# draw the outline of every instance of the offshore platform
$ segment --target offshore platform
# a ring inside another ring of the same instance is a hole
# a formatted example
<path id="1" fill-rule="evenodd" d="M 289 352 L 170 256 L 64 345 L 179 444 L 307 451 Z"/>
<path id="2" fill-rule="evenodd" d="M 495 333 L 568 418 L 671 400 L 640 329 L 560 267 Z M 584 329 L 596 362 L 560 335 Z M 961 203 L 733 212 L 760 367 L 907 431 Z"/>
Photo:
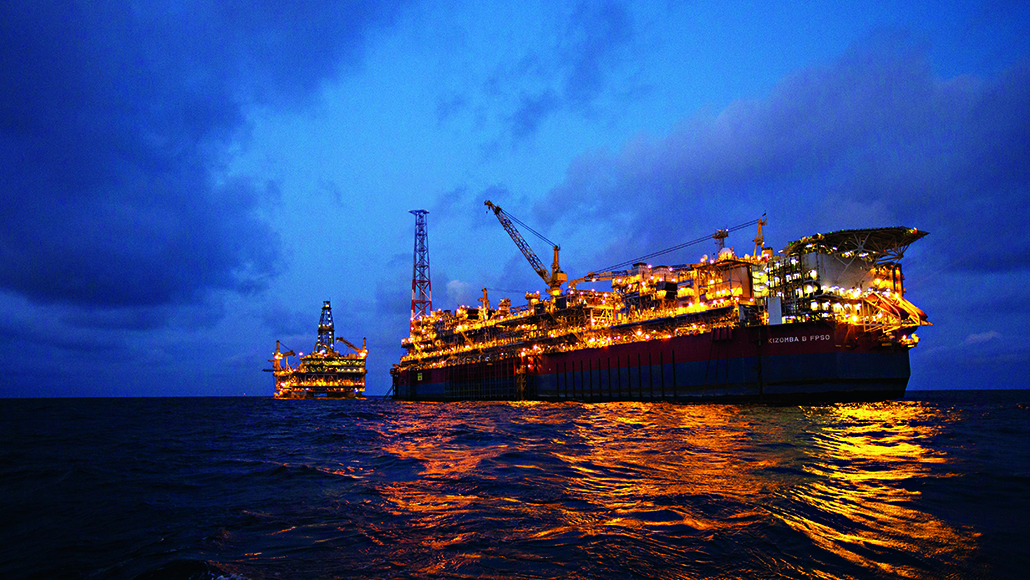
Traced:
<path id="1" fill-rule="evenodd" d="M 367 350 L 364 338 L 360 348 L 342 337 L 336 337 L 330 304 L 328 300 L 323 303 L 316 342 L 310 355 L 298 355 L 292 350 L 283 351 L 279 340 L 271 360 L 272 368 L 263 370 L 274 373 L 276 385 L 274 398 L 281 399 L 314 398 L 364 398 Z M 289 356 L 299 356 L 300 361 L 297 367 L 290 367 Z M 343 343 L 349 350 L 343 353 L 336 349 L 336 343 Z"/>
<path id="2" fill-rule="evenodd" d="M 900 261 L 909 245 L 928 234 L 913 228 L 898 227 L 846 230 L 809 236 L 788 244 L 777 256 L 764 242 L 764 217 L 568 281 L 559 264 L 559 247 L 488 200 L 484 202 L 546 285 L 547 293 L 526 292 L 526 304 L 514 307 L 506 297 L 493 309 L 485 287 L 478 307 L 462 305 L 452 310 L 432 310 L 424 210 L 413 211 L 417 219 L 410 334 L 400 342 L 406 352 L 391 370 L 393 397 L 404 400 L 566 400 L 589 401 L 628 400 L 749 400 L 768 401 L 879 400 L 903 397 L 910 375 L 909 352 L 918 342 L 915 330 L 929 324 L 925 313 L 906 299 Z M 716 253 L 692 264 L 653 265 L 646 260 L 714 238 Z M 757 226 L 754 251 L 741 257 L 723 243 L 732 231 Z M 546 242 L 554 253 L 548 269 L 521 235 L 516 223 Z M 579 290 L 578 284 L 610 282 L 610 290 Z"/>

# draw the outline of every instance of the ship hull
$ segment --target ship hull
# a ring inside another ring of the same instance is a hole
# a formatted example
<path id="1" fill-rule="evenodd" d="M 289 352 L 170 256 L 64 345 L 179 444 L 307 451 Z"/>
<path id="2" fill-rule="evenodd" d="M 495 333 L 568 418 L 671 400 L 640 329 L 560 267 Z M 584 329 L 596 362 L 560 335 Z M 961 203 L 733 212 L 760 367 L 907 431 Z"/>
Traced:
<path id="1" fill-rule="evenodd" d="M 910 377 L 909 350 L 905 345 L 881 341 L 871 335 L 856 335 L 853 326 L 813 322 L 784 325 L 729 328 L 691 335 L 654 338 L 594 348 L 583 348 L 545 354 L 421 369 L 398 369 L 394 376 L 394 391 L 396 399 L 427 401 L 488 400 L 601 401 L 738 401 L 793 402 L 890 400 L 903 397 Z"/>

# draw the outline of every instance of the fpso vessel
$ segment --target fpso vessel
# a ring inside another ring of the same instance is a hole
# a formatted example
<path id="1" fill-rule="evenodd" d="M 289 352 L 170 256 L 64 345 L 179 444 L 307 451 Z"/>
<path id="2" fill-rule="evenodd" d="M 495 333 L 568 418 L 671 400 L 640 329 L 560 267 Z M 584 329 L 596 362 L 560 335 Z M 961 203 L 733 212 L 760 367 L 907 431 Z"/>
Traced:
<path id="1" fill-rule="evenodd" d="M 278 340 L 271 361 L 273 368 L 263 370 L 274 373 L 276 384 L 274 398 L 280 399 L 295 398 L 364 398 L 367 349 L 364 343 L 360 349 L 342 337 L 335 337 L 330 302 L 325 300 L 318 328 L 318 339 L 311 353 L 305 356 L 301 352 L 299 366 L 292 369 L 288 357 L 296 355 L 292 350 L 282 351 Z M 336 342 L 343 342 L 350 350 L 346 353 L 338 352 L 335 347 Z"/>
<path id="2" fill-rule="evenodd" d="M 524 400 L 633 401 L 752 400 L 763 401 L 883 400 L 903 397 L 910 375 L 909 350 L 919 342 L 914 330 L 928 324 L 925 313 L 905 298 L 900 260 L 909 245 L 927 234 L 907 227 L 847 230 L 809 236 L 789 244 L 777 255 L 763 244 L 760 219 L 754 254 L 740 257 L 723 247 L 714 258 L 687 265 L 659 267 L 637 262 L 630 270 L 594 273 L 559 288 L 564 278 L 555 259 L 550 278 L 537 268 L 551 287 L 550 297 L 527 294 L 528 304 L 515 309 L 507 298 L 491 309 L 485 288 L 480 307 L 439 312 L 412 321 L 410 336 L 401 342 L 406 353 L 392 371 L 394 397 L 403 400 Z M 610 280 L 611 290 L 578 290 L 576 284 Z M 519 244 L 520 238 L 512 226 L 508 231 Z M 491 205 L 504 225 L 503 212 Z M 726 229 L 712 237 L 725 238 Z"/>

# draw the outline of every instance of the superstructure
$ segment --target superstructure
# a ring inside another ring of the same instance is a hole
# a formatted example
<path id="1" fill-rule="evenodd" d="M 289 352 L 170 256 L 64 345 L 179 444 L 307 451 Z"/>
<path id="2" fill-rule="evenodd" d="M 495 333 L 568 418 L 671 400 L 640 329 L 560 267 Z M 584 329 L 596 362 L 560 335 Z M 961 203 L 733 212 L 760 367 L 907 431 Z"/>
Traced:
<path id="1" fill-rule="evenodd" d="M 283 351 L 278 340 L 271 361 L 273 368 L 264 370 L 274 374 L 276 384 L 274 398 L 280 399 L 295 398 L 360 398 L 364 396 L 367 352 L 364 339 L 361 348 L 341 337 L 336 338 L 330 302 L 324 301 L 318 328 L 318 339 L 310 354 L 298 355 L 291 350 Z M 289 356 L 299 356 L 300 361 L 297 367 L 291 367 Z M 343 343 L 349 350 L 345 352 L 337 351 L 336 343 Z"/>
<path id="2" fill-rule="evenodd" d="M 741 257 L 722 245 L 729 229 L 677 247 L 715 238 L 717 253 L 692 264 L 665 266 L 638 262 L 625 269 L 608 269 L 569 282 L 559 266 L 557 244 L 551 268 L 545 267 L 522 237 L 509 215 L 491 202 L 485 202 L 549 288 L 547 294 L 527 293 L 527 303 L 516 307 L 506 298 L 493 308 L 485 288 L 479 306 L 435 311 L 411 319 L 410 335 L 401 342 L 406 352 L 392 370 L 394 397 L 406 400 L 581 400 L 879 400 L 903 397 L 910 375 L 909 352 L 918 342 L 915 330 L 930 323 L 922 311 L 906 299 L 900 261 L 909 245 L 927 233 L 906 227 L 845 230 L 809 236 L 788 244 L 778 255 L 764 245 L 762 218 L 735 228 L 757 225 L 754 251 Z M 578 289 L 589 282 L 610 282 L 610 290 Z"/>

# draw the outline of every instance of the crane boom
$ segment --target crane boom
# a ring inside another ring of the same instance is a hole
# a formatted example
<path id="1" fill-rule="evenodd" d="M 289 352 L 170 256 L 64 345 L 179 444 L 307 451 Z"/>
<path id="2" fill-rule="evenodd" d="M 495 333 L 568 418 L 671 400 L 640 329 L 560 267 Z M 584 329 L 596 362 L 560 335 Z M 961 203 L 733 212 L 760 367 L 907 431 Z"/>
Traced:
<path id="1" fill-rule="evenodd" d="M 488 199 L 485 203 L 495 214 L 501 224 L 530 263 L 533 268 L 541 277 L 545 282 L 548 281 L 548 272 L 541 261 L 519 232 L 507 215 L 500 207 L 493 204 Z"/>
<path id="2" fill-rule="evenodd" d="M 498 206 L 487 200 L 484 204 L 492 210 L 499 221 L 529 262 L 531 266 L 549 287 L 549 291 L 553 296 L 561 293 L 561 285 L 567 278 L 566 274 L 559 268 L 559 245 L 553 245 L 554 255 L 550 273 L 512 222 L 508 215 Z"/>
<path id="3" fill-rule="evenodd" d="M 342 337 L 336 337 L 336 342 L 342 342 L 349 347 L 356 353 L 364 352 L 368 349 L 365 348 L 365 339 L 363 339 L 363 347 L 359 348 L 355 345 Z"/>
<path id="4" fill-rule="evenodd" d="M 589 272 L 586 276 L 567 282 L 570 289 L 575 289 L 578 284 L 584 282 L 610 281 L 618 277 L 631 275 L 631 271 L 625 270 L 619 271 L 597 272 Z"/>

